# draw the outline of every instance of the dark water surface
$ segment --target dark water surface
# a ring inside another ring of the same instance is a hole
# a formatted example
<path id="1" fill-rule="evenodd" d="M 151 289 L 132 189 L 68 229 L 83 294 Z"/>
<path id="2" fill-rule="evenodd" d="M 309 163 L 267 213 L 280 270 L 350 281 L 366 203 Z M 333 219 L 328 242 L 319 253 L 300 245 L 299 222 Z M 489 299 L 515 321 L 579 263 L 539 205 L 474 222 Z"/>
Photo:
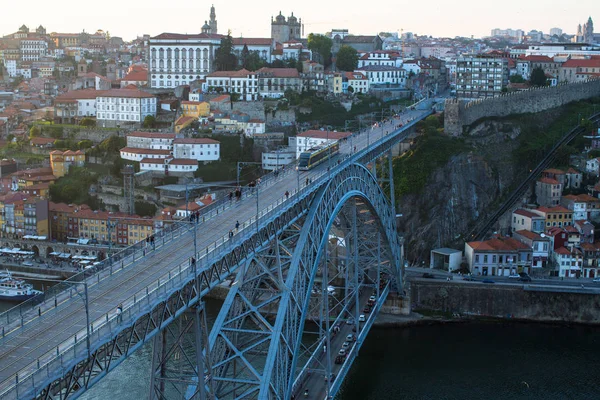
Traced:
<path id="1" fill-rule="evenodd" d="M 600 369 L 600 328 L 553 326 L 549 325 L 510 323 L 502 324 L 469 323 L 405 328 L 401 329 L 374 329 L 369 335 L 338 397 L 341 400 L 400 399 L 600 399 L 600 386 L 598 380 Z"/>
<path id="2" fill-rule="evenodd" d="M 523 323 L 466 323 L 387 329 L 372 329 L 337 398 L 341 400 L 436 399 L 583 399 L 600 400 L 600 328 L 577 326 L 573 327 Z M 144 399 L 148 397 L 152 345 L 146 344 L 80 398 L 87 400 L 114 399 L 125 400 Z M 216 316 L 221 305 L 220 301 L 207 301 L 208 314 Z M 0 310 L 7 308 L 8 304 L 0 304 Z"/>

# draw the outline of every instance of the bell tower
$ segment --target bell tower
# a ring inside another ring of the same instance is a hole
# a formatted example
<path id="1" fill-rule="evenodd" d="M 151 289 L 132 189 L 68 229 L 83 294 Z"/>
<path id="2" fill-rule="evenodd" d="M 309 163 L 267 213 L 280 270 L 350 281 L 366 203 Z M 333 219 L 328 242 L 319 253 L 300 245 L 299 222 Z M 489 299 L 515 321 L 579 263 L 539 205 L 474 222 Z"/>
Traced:
<path id="1" fill-rule="evenodd" d="M 217 34 L 217 25 L 216 14 L 214 5 L 211 6 L 210 16 L 209 27 L 210 25 L 211 34 Z"/>

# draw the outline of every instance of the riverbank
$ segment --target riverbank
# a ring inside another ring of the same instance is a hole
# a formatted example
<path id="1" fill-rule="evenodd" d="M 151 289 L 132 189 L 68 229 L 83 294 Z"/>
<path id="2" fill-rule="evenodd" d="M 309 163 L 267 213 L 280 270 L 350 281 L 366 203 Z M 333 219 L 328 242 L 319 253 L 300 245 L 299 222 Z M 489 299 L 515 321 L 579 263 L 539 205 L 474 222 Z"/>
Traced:
<path id="1" fill-rule="evenodd" d="M 0 265 L 0 269 L 10 271 L 15 276 L 31 279 L 42 280 L 62 280 L 67 279 L 76 274 L 76 272 L 57 268 L 47 268 L 35 266 L 26 266 L 14 264 L 2 263 Z"/>

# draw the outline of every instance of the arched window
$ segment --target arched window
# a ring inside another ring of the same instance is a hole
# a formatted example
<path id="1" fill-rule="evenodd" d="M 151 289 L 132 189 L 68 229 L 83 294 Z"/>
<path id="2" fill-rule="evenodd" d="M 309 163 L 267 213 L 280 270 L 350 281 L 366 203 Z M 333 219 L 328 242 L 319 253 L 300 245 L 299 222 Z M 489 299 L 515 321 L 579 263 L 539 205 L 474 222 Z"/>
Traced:
<path id="1" fill-rule="evenodd" d="M 174 51 L 174 57 L 176 60 L 180 58 L 179 57 L 180 52 L 178 48 L 177 47 Z"/>
<path id="2" fill-rule="evenodd" d="M 165 49 L 161 48 L 159 50 L 159 58 L 162 59 L 164 58 L 164 50 Z"/>
<path id="3" fill-rule="evenodd" d="M 153 48 L 151 51 L 151 56 L 152 58 L 156 58 L 157 53 L 156 48 Z"/>
<path id="4" fill-rule="evenodd" d="M 203 56 L 202 58 L 206 59 L 204 60 L 208 59 L 208 49 L 204 48 L 203 51 Z"/>
<path id="5" fill-rule="evenodd" d="M 189 49 L 188 54 L 189 52 L 189 59 L 192 59 L 194 56 L 194 51 L 193 49 Z"/>
<path id="6" fill-rule="evenodd" d="M 166 52 L 166 55 L 167 59 L 171 59 L 172 57 L 172 51 L 169 47 Z"/>
<path id="7" fill-rule="evenodd" d="M 196 58 L 198 61 L 201 57 L 201 50 L 199 49 L 194 50 L 196 51 Z"/>

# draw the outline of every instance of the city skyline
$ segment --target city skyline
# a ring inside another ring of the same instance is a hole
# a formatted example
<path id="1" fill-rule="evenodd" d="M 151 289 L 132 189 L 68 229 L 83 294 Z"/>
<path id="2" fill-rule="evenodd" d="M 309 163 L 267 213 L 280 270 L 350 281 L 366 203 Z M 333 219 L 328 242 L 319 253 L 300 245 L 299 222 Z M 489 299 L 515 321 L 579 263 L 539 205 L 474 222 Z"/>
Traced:
<path id="1" fill-rule="evenodd" d="M 32 29 L 42 24 L 50 32 L 94 32 L 101 29 L 129 41 L 143 34 L 157 35 L 163 32 L 199 33 L 205 20 L 209 19 L 210 6 L 214 4 L 219 25 L 219 33 L 225 34 L 230 28 L 234 37 L 269 37 L 271 17 L 275 17 L 280 11 L 286 18 L 292 13 L 303 21 L 305 36 L 312 32 L 324 33 L 334 28 L 347 28 L 354 34 L 374 34 L 382 31 L 391 32 L 412 32 L 416 34 L 438 37 L 472 36 L 477 37 L 489 36 L 492 29 L 499 28 L 522 29 L 526 32 L 535 29 L 548 33 L 551 28 L 558 27 L 568 34 L 575 34 L 578 23 L 583 24 L 588 18 L 597 0 L 581 0 L 576 9 L 556 0 L 525 3 L 509 0 L 502 7 L 494 10 L 494 19 L 490 21 L 488 9 L 477 8 L 474 0 L 463 1 L 460 8 L 453 4 L 443 3 L 427 9 L 427 15 L 416 5 L 398 7 L 392 0 L 384 0 L 378 3 L 378 7 L 357 10 L 351 7 L 335 8 L 312 1 L 283 6 L 274 0 L 264 0 L 259 8 L 250 7 L 238 0 L 207 2 L 198 6 L 190 7 L 180 0 L 171 1 L 167 6 L 146 5 L 143 1 L 135 0 L 124 4 L 115 0 L 106 0 L 100 10 L 94 10 L 93 17 L 85 14 L 79 3 L 73 0 L 65 0 L 60 8 L 49 9 L 39 0 L 33 0 L 33 7 L 13 6 L 4 10 L 5 21 L 13 21 L 14 26 L 4 23 L 0 35 L 13 34 L 23 23 Z M 238 12 L 237 3 L 243 11 Z"/>

